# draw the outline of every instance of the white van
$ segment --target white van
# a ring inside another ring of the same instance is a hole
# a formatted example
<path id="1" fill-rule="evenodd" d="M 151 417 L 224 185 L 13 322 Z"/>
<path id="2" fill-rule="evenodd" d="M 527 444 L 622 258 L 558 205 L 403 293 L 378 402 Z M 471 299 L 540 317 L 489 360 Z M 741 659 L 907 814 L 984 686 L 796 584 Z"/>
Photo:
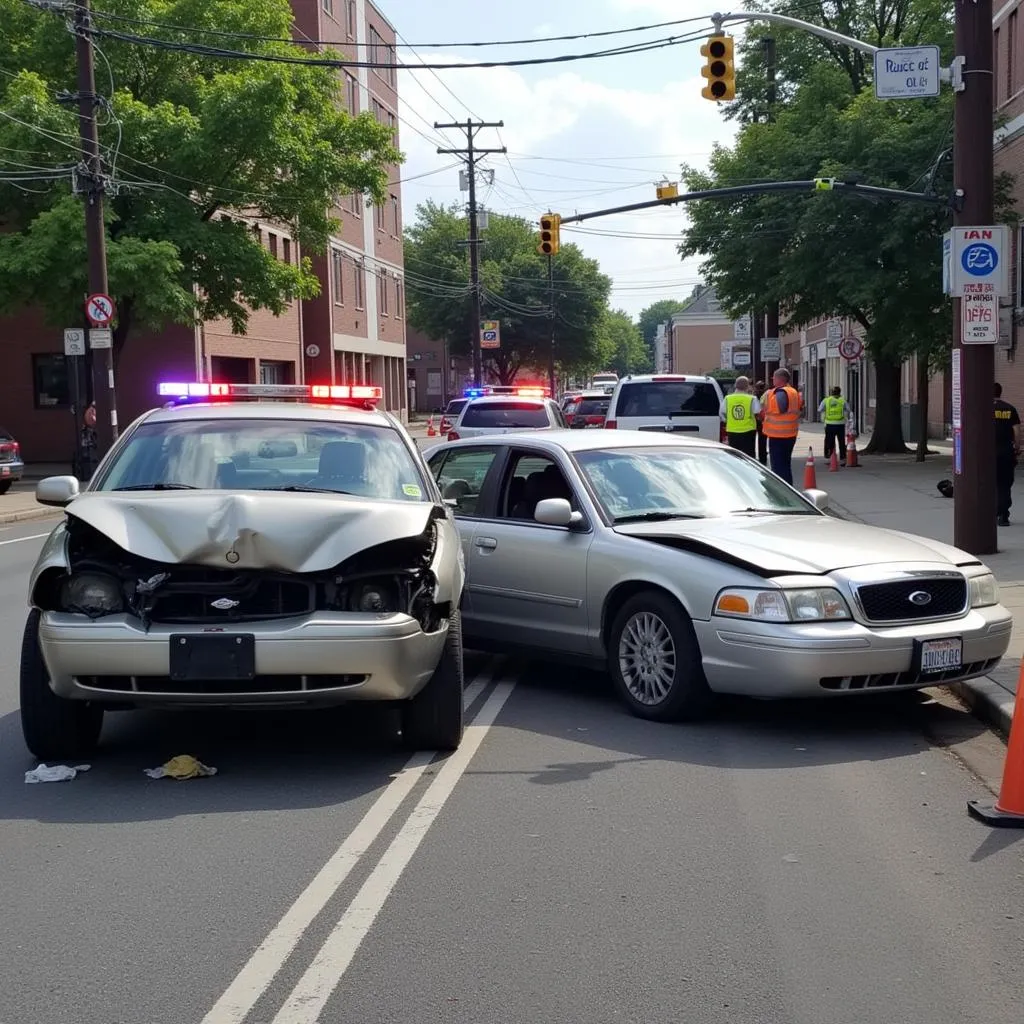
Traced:
<path id="1" fill-rule="evenodd" d="M 627 376 L 619 380 L 613 392 L 605 424 L 606 429 L 630 429 L 682 434 L 725 443 L 724 425 L 720 417 L 723 394 L 718 381 L 708 375 L 656 374 Z"/>

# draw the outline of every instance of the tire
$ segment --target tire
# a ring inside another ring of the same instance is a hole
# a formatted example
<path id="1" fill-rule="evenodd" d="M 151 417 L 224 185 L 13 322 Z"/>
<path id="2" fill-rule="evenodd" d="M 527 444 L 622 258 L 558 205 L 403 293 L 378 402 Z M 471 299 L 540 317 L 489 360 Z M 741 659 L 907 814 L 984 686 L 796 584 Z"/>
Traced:
<path id="1" fill-rule="evenodd" d="M 452 752 L 458 749 L 462 739 L 464 728 L 464 671 L 460 612 L 454 612 L 450 620 L 445 646 L 440 660 L 431 679 L 420 693 L 403 705 L 401 720 L 403 744 L 410 749 Z"/>
<path id="2" fill-rule="evenodd" d="M 9 480 L 0 481 L 0 496 L 5 495 L 11 489 L 13 481 Z"/>
<path id="3" fill-rule="evenodd" d="M 26 745 L 33 755 L 45 762 L 83 759 L 96 751 L 103 722 L 103 709 L 91 703 L 68 700 L 57 696 L 51 689 L 49 677 L 39 646 L 39 631 L 40 611 L 34 608 L 29 615 L 23 635 L 20 671 L 20 697 L 22 730 Z"/>
<path id="4" fill-rule="evenodd" d="M 704 716 L 710 709 L 713 697 L 704 674 L 700 649 L 690 620 L 681 607 L 665 594 L 650 589 L 630 598 L 615 616 L 609 633 L 608 650 L 609 669 L 618 694 L 633 714 L 641 718 L 658 721 L 692 720 Z"/>

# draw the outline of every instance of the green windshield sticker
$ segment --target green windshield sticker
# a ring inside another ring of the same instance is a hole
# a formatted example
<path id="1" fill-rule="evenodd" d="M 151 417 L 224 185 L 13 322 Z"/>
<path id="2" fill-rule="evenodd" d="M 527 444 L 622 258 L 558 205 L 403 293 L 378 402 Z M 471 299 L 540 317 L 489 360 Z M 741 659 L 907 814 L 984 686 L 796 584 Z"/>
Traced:
<path id="1" fill-rule="evenodd" d="M 402 488 L 403 492 L 406 496 L 417 498 L 422 496 L 421 488 L 417 485 L 413 484 L 403 484 Z"/>

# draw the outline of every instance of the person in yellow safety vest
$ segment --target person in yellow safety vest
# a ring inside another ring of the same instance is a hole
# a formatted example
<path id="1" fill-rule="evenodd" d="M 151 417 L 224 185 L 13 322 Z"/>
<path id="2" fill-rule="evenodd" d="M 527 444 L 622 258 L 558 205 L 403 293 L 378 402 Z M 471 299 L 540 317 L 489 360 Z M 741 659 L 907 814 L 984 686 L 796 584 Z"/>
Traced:
<path id="1" fill-rule="evenodd" d="M 735 382 L 735 390 L 726 396 L 721 404 L 720 415 L 725 427 L 730 446 L 737 449 L 752 458 L 756 458 L 757 418 L 761 413 L 761 406 L 758 400 L 750 391 L 750 381 L 746 376 L 739 376 Z"/>
<path id="2" fill-rule="evenodd" d="M 841 387 L 835 386 L 830 390 L 830 394 L 819 404 L 818 411 L 823 417 L 825 427 L 824 458 L 829 461 L 838 441 L 839 463 L 845 467 L 847 459 L 846 436 L 852 424 L 849 407 L 845 399 L 841 395 Z"/>
<path id="3" fill-rule="evenodd" d="M 774 372 L 772 386 L 762 399 L 763 415 L 763 431 L 768 439 L 770 468 L 777 476 L 793 486 L 792 457 L 799 430 L 799 425 L 802 408 L 801 394 L 791 385 L 791 373 L 783 367 Z"/>

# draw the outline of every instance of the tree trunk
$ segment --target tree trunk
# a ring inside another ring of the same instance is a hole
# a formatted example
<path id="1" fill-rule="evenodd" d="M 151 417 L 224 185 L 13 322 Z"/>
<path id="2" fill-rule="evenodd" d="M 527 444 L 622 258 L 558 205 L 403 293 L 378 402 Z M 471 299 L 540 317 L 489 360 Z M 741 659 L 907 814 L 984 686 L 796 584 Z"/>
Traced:
<path id="1" fill-rule="evenodd" d="M 499 353 L 491 357 L 492 368 L 498 379 L 499 384 L 505 386 L 511 385 L 514 381 L 519 369 L 519 362 L 509 354 Z"/>
<path id="2" fill-rule="evenodd" d="M 900 392 L 901 374 L 901 363 L 885 359 L 876 359 L 874 363 L 876 384 L 875 422 L 870 442 L 864 450 L 864 454 L 909 453 L 902 430 Z"/>
<path id="3" fill-rule="evenodd" d="M 929 388 L 930 381 L 929 366 L 929 360 L 926 354 L 919 353 L 917 359 L 917 381 L 916 386 L 918 405 L 918 437 L 915 455 L 915 462 L 924 462 L 929 453 L 928 444 Z"/>

